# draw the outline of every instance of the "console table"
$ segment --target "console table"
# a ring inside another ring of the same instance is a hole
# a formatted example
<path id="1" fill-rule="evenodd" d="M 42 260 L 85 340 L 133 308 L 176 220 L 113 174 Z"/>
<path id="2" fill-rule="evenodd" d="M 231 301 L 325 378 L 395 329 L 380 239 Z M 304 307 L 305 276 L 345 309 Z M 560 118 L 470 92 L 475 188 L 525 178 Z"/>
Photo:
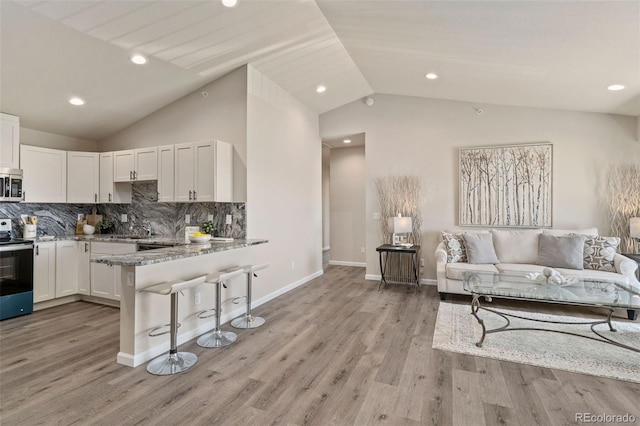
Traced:
<path id="1" fill-rule="evenodd" d="M 419 287 L 419 256 L 420 246 L 416 245 L 409 247 L 385 244 L 375 248 L 379 255 L 379 259 L 381 275 L 381 279 L 378 287 L 378 291 L 382 284 L 392 283 L 397 284 L 409 284 L 415 286 L 415 292 Z M 394 253 L 401 255 L 410 257 L 410 264 L 406 271 L 401 271 L 405 274 L 389 275 L 387 269 L 389 265 L 389 256 Z"/>

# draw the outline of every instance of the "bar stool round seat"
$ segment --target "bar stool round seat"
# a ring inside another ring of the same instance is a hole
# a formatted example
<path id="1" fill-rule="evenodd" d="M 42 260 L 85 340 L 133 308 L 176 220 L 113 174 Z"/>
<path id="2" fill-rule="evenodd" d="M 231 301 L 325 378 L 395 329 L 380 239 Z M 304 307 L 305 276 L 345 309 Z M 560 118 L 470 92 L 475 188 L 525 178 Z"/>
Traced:
<path id="1" fill-rule="evenodd" d="M 177 347 L 178 311 L 178 292 L 190 288 L 195 287 L 204 283 L 207 275 L 204 275 L 199 277 L 188 280 L 180 280 L 158 284 L 145 288 L 139 291 L 163 295 L 171 295 L 171 320 L 169 334 L 170 332 L 170 349 L 168 354 L 162 355 L 149 362 L 147 366 L 147 371 L 152 374 L 157 375 L 170 375 L 179 373 L 187 370 L 197 363 L 197 356 L 189 352 L 178 352 Z M 157 328 L 151 331 L 150 335 L 156 336 L 165 333 L 153 334 Z"/>
<path id="2" fill-rule="evenodd" d="M 215 329 L 214 330 L 199 337 L 196 342 L 199 346 L 207 348 L 218 348 L 230 345 L 238 339 L 235 333 L 222 330 L 220 325 L 221 319 L 221 301 L 222 293 L 221 289 L 225 282 L 243 273 L 242 269 L 232 268 L 230 270 L 208 275 L 205 280 L 205 283 L 216 285 Z"/>
<path id="3" fill-rule="evenodd" d="M 260 327 L 265 323 L 265 318 L 253 316 L 251 312 L 252 294 L 252 278 L 257 276 L 255 272 L 266 268 L 270 266 L 268 262 L 264 264 L 256 265 L 246 265 L 241 267 L 243 274 L 244 272 L 247 276 L 246 314 L 231 321 L 231 326 L 240 329 L 248 329 Z"/>

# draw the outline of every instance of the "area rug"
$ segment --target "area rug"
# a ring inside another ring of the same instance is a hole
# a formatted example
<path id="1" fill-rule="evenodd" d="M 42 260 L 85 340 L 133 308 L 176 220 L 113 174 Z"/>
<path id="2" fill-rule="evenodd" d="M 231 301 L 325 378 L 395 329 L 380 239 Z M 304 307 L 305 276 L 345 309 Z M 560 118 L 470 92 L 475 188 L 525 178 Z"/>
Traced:
<path id="1" fill-rule="evenodd" d="M 471 306 L 441 302 L 439 306 L 432 347 L 436 349 L 580 373 L 640 383 L 640 354 L 626 349 L 580 337 L 545 331 L 510 331 L 487 334 L 482 347 L 475 346 L 483 334 L 481 326 L 471 314 Z M 596 326 L 597 331 L 615 341 L 640 349 L 640 322 L 612 321 L 618 332 L 611 332 L 606 324 Z M 513 327 L 533 327 L 569 331 L 587 336 L 595 336 L 589 326 L 581 326 L 543 323 L 510 318 Z M 502 312 L 549 321 L 589 321 L 589 319 L 573 317 L 541 314 L 503 309 L 490 306 Z M 488 330 L 505 325 L 505 319 L 491 312 L 481 310 L 478 315 L 483 319 Z"/>

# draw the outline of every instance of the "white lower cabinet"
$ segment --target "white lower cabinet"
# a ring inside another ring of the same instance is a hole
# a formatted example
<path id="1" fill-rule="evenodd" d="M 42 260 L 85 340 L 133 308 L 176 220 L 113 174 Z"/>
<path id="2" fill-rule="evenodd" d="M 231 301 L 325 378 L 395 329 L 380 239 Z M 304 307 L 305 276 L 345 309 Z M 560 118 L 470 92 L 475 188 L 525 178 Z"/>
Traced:
<path id="1" fill-rule="evenodd" d="M 56 248 L 55 252 L 56 262 L 56 278 L 55 285 L 56 289 L 55 294 L 56 297 L 62 297 L 72 295 L 78 293 L 78 246 L 76 241 L 70 240 L 66 241 L 60 241 L 56 242 Z"/>
<path id="2" fill-rule="evenodd" d="M 90 267 L 91 283 L 90 295 L 115 300 L 120 300 L 120 277 L 121 267 L 116 265 L 111 265 L 100 263 L 91 263 Z M 107 255 L 114 255 L 132 253 L 136 252 L 136 244 L 126 243 L 91 242 L 91 258 L 94 258 Z"/>
<path id="3" fill-rule="evenodd" d="M 84 295 L 90 295 L 91 284 L 90 263 L 90 242 L 82 241 L 77 242 L 78 258 L 78 293 Z"/>
<path id="4" fill-rule="evenodd" d="M 44 243 L 36 243 L 34 246 L 34 260 L 33 285 L 34 303 L 50 300 L 56 297 L 56 242 L 46 242 Z"/>

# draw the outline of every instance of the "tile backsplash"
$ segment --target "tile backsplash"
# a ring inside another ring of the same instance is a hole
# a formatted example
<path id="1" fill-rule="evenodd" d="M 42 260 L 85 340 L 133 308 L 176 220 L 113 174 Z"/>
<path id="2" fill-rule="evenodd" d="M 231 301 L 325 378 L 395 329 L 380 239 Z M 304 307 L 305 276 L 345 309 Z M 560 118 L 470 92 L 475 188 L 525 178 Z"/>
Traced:
<path id="1" fill-rule="evenodd" d="M 133 183 L 131 204 L 51 204 L 25 203 L 0 203 L 0 217 L 13 219 L 13 231 L 15 236 L 23 236 L 19 218 L 23 214 L 38 216 L 38 235 L 61 235 L 74 234 L 76 221 L 78 214 L 90 214 L 93 208 L 106 219 L 114 223 L 114 234 L 142 235 L 146 232 L 142 228 L 143 221 L 152 223 L 153 234 L 168 237 L 183 238 L 186 225 L 197 225 L 206 220 L 209 214 L 213 215 L 217 230 L 215 235 L 237 238 L 246 238 L 246 216 L 245 203 L 220 203 L 216 202 L 180 203 L 157 203 L 157 182 Z M 122 214 L 127 214 L 128 222 L 123 224 L 120 220 Z M 231 215 L 231 225 L 225 224 L 227 215 Z M 187 224 L 184 219 L 187 214 L 191 216 L 191 222 Z"/>

